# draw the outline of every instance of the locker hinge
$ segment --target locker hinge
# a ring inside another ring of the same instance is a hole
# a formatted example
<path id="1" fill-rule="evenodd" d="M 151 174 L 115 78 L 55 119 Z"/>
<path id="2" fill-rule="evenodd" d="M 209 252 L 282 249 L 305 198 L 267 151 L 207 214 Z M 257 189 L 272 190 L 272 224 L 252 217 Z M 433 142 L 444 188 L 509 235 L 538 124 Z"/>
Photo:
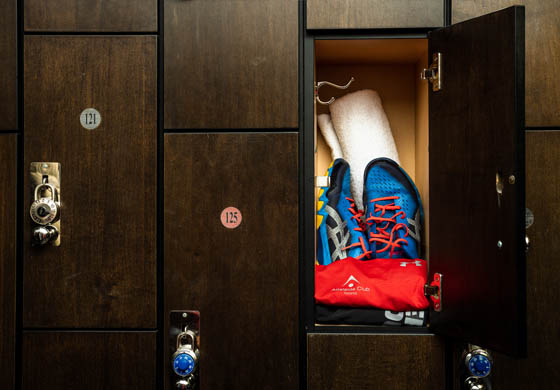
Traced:
<path id="1" fill-rule="evenodd" d="M 441 312 L 442 308 L 442 281 L 443 275 L 435 272 L 433 281 L 429 284 L 424 284 L 424 295 L 430 299 L 433 305 L 434 310 L 437 312 Z"/>
<path id="2" fill-rule="evenodd" d="M 441 90 L 442 86 L 442 67 L 441 69 L 442 61 L 442 53 L 433 53 L 433 61 L 429 68 L 423 70 L 420 76 L 422 80 L 428 80 L 432 83 L 432 87 L 433 91 L 437 91 Z"/>

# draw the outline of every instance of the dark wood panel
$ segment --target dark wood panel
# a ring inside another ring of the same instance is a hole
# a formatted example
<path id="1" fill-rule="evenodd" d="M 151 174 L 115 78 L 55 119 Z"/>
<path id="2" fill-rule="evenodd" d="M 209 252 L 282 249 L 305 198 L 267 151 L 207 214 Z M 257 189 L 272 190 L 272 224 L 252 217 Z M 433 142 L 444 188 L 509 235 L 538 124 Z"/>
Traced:
<path id="1" fill-rule="evenodd" d="M 17 33 L 16 0 L 5 0 L 0 3 L 0 131 L 17 129 L 17 81 L 16 77 L 17 71 Z"/>
<path id="2" fill-rule="evenodd" d="M 308 339 L 308 390 L 361 390 L 386 389 L 399 390 L 440 389 L 444 389 L 445 367 L 444 344 L 438 337 L 427 335 L 380 335 L 336 334 L 309 334 Z"/>
<path id="3" fill-rule="evenodd" d="M 560 264 L 557 257 L 560 252 L 560 241 L 555 238 L 560 236 L 560 164 L 560 131 L 526 132 L 526 167 L 527 177 L 526 182 L 527 206 L 534 214 L 534 222 L 527 230 L 527 234 L 531 241 L 531 247 L 527 255 L 527 275 L 528 359 L 512 359 L 500 354 L 494 354 L 494 361 L 492 380 L 495 389 L 555 389 L 560 381 L 558 346 L 560 345 L 560 324 L 557 320 L 558 296 L 558 287 L 560 283 Z"/>
<path id="4" fill-rule="evenodd" d="M 165 0 L 165 128 L 298 128 L 298 0 L 251 0 L 219 1 L 195 0 L 187 1 Z"/>
<path id="5" fill-rule="evenodd" d="M 510 354 L 523 355 L 526 347 L 525 324 L 525 238 L 524 219 L 525 195 L 523 100 L 523 7 L 515 7 L 436 31 L 429 34 L 429 51 L 443 53 L 445 83 L 439 92 L 430 91 L 429 104 L 430 134 L 429 138 L 430 188 L 430 272 L 443 274 L 444 281 L 442 311 L 433 314 L 430 319 L 433 331 Z M 496 188 L 497 172 L 504 184 L 503 194 L 499 199 Z"/>
<path id="6" fill-rule="evenodd" d="M 527 126 L 560 126 L 560 38 L 560 3 L 556 0 L 453 0 L 452 10 L 454 23 L 458 22 L 512 5 L 526 5 L 526 92 L 525 105 Z"/>
<path id="7" fill-rule="evenodd" d="M 440 0 L 423 0 L 419 1 L 399 0 L 384 1 L 377 0 L 307 0 L 307 29 L 334 29 L 357 28 L 398 28 L 421 27 L 438 27 L 444 25 L 444 2 Z"/>
<path id="8" fill-rule="evenodd" d="M 15 322 L 16 278 L 16 174 L 17 154 L 16 135 L 0 135 L 0 188 L 2 188 L 2 195 L 0 199 L 0 225 L 2 229 L 0 236 L 0 359 L 0 382 L 5 389 L 11 389 L 14 385 L 15 353 L 15 337 L 16 331 Z"/>
<path id="9" fill-rule="evenodd" d="M 173 134 L 165 136 L 165 313 L 174 310 L 201 310 L 201 356 L 200 371 L 201 389 L 296 389 L 298 385 L 298 144 L 296 133 L 255 134 Z M 221 211 L 232 205 L 242 213 L 242 223 L 235 229 L 225 229 L 220 220 Z M 165 361 L 165 373 L 169 370 L 170 355 L 168 351 Z M 166 389 L 174 387 L 167 384 Z"/>
<path id="10" fill-rule="evenodd" d="M 58 390 L 62 389 L 99 390 L 129 389 L 142 390 L 152 390 L 156 388 L 156 332 L 144 332 L 140 333 L 126 332 L 111 333 L 101 332 L 25 332 L 23 339 L 22 376 L 22 389 Z"/>
<path id="11" fill-rule="evenodd" d="M 127 32 L 131 31 L 138 32 L 156 32 L 158 28 L 157 23 L 157 0 L 98 0 L 94 1 L 88 0 L 24 0 L 24 25 L 26 31 L 96 31 Z"/>
<path id="12" fill-rule="evenodd" d="M 29 176 L 25 174 L 24 281 L 24 326 L 29 327 L 155 327 L 156 319 L 156 68 L 156 38 L 149 36 L 92 37 L 52 36 L 26 36 L 25 41 L 25 172 L 32 161 L 49 161 L 61 163 L 61 247 L 30 247 L 31 224 L 27 206 L 32 203 Z M 101 113 L 101 123 L 96 130 L 85 130 L 80 123 L 80 113 L 90 106 Z"/>

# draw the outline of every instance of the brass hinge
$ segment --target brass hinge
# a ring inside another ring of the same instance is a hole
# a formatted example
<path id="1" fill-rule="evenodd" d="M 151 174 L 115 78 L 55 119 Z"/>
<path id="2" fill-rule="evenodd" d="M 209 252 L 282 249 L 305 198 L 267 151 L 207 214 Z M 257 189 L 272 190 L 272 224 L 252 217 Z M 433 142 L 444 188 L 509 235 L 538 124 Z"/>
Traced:
<path id="1" fill-rule="evenodd" d="M 429 68 L 423 70 L 420 76 L 422 80 L 428 80 L 432 83 L 432 87 L 433 91 L 437 91 L 441 90 L 442 86 L 442 53 L 433 53 L 433 61 Z"/>
<path id="2" fill-rule="evenodd" d="M 433 281 L 429 284 L 424 284 L 424 295 L 430 299 L 436 312 L 441 312 L 442 308 L 442 281 L 443 275 L 435 272 Z"/>

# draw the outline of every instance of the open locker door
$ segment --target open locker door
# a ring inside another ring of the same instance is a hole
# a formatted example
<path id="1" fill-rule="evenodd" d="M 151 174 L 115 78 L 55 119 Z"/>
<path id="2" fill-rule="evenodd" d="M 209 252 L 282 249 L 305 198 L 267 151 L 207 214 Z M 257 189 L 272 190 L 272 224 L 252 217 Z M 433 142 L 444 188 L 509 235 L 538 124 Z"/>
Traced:
<path id="1" fill-rule="evenodd" d="M 430 327 L 436 333 L 515 356 L 526 355 L 525 211 L 524 92 L 524 7 L 512 7 L 500 11 L 432 32 L 429 36 L 429 59 L 441 52 L 441 65 L 439 69 L 440 90 L 435 91 L 430 87 L 429 103 L 430 225 L 430 282 L 437 273 L 442 275 L 440 311 L 431 310 Z"/>

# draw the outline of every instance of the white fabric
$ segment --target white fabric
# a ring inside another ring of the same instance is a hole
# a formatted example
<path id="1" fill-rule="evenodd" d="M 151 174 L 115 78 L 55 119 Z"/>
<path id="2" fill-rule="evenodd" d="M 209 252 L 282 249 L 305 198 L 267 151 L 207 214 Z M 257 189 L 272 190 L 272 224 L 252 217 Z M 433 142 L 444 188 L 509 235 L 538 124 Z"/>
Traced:
<path id="1" fill-rule="evenodd" d="M 330 147 L 332 160 L 335 160 L 343 157 L 342 151 L 340 146 L 339 141 L 332 123 L 331 118 L 329 114 L 322 114 L 317 117 L 317 120 L 321 133 L 327 144 Z"/>
<path id="2" fill-rule="evenodd" d="M 366 166 L 373 159 L 381 157 L 388 157 L 400 164 L 397 149 L 392 134 L 389 122 L 382 106 L 381 100 L 377 92 L 372 90 L 360 90 L 336 99 L 330 106 L 331 118 L 342 152 L 343 158 L 350 164 L 351 190 L 357 207 L 363 210 L 363 177 Z"/>

